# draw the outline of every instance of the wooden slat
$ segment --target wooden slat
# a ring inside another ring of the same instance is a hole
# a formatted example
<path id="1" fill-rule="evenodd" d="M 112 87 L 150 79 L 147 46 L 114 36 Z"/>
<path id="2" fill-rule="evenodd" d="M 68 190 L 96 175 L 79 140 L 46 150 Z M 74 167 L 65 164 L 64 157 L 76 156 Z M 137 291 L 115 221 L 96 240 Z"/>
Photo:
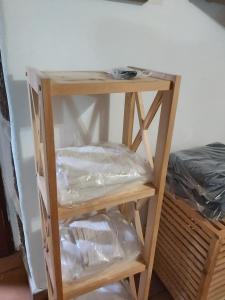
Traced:
<path id="1" fill-rule="evenodd" d="M 221 264 L 221 265 L 215 267 L 214 272 L 215 274 L 219 272 L 220 272 L 220 271 L 225 269 L 225 265 Z"/>
<path id="2" fill-rule="evenodd" d="M 188 212 L 185 212 L 176 205 L 177 204 L 176 201 L 181 201 L 179 200 L 172 200 L 166 197 L 164 199 L 164 205 L 167 206 L 175 212 L 174 215 L 174 217 L 178 216 L 178 218 L 180 218 L 184 224 L 186 228 L 190 227 L 191 230 L 195 231 L 198 236 L 199 234 L 199 242 L 203 240 L 202 245 L 204 245 L 205 249 L 208 249 L 210 242 L 211 239 L 209 235 L 200 227 L 198 222 L 196 222 L 196 219 L 190 218 L 187 213 Z"/>
<path id="3" fill-rule="evenodd" d="M 143 245 L 144 245 L 144 237 L 142 228 L 141 219 L 140 215 L 139 210 L 134 209 L 134 221 L 137 233 L 138 236 Z"/>
<path id="4" fill-rule="evenodd" d="M 224 286 L 225 289 L 225 272 L 221 272 L 217 278 L 213 276 L 209 291 L 210 292 L 214 291 L 215 290 L 216 290 L 222 286 Z"/>
<path id="5" fill-rule="evenodd" d="M 212 281 L 212 286 L 215 280 L 216 282 L 220 277 L 221 279 L 221 277 L 225 279 L 225 267 L 225 263 L 224 266 L 223 264 L 224 268 L 219 271 L 220 272 L 216 272 L 213 274 Z"/>
<path id="6" fill-rule="evenodd" d="M 201 254 L 202 255 L 206 258 L 208 254 L 209 244 L 205 243 L 205 241 L 201 239 L 201 237 L 193 230 L 187 225 L 183 222 L 182 221 L 176 213 L 174 210 L 174 212 L 169 209 L 168 208 L 166 204 L 164 206 L 163 204 L 163 209 L 162 214 L 169 219 L 172 224 L 172 225 L 176 227 L 178 231 L 180 231 L 182 234 Z"/>
<path id="7" fill-rule="evenodd" d="M 130 276 L 129 279 L 130 288 L 133 296 L 135 300 L 137 300 L 137 291 L 136 284 L 134 276 Z"/>
<path id="8" fill-rule="evenodd" d="M 164 193 L 166 176 L 168 163 L 173 131 L 174 123 L 176 112 L 181 78 L 176 75 L 176 79 L 170 92 L 165 92 L 163 100 L 161 105 L 161 109 L 157 139 L 154 163 L 154 184 L 157 190 L 156 196 L 149 202 L 149 206 L 145 238 L 144 258 L 148 265 L 145 272 L 141 273 L 138 300 L 147 300 L 148 298 L 149 289 L 152 273 L 156 245 L 159 225 Z"/>
<path id="9" fill-rule="evenodd" d="M 218 254 L 218 256 L 217 256 L 217 260 L 219 260 L 225 258 L 225 251 L 223 251 L 222 252 L 220 251 L 220 253 Z M 221 250 L 221 249 L 220 249 Z"/>
<path id="10" fill-rule="evenodd" d="M 65 219 L 79 216 L 82 214 L 87 213 L 92 211 L 96 211 L 100 210 L 104 208 L 108 208 L 123 204 L 137 201 L 141 199 L 153 196 L 155 193 L 155 188 L 150 185 L 139 185 L 125 188 L 125 191 L 120 191 L 116 193 L 97 198 L 67 207 L 65 206 L 59 206 L 58 211 L 59 215 L 59 219 Z"/>
<path id="11" fill-rule="evenodd" d="M 123 127 L 123 135 L 122 140 L 123 144 L 127 146 L 129 149 L 132 144 L 132 140 L 134 121 L 135 103 L 135 93 L 126 93 L 125 96 L 124 114 Z"/>
<path id="12" fill-rule="evenodd" d="M 223 292 L 225 273 L 225 257 L 224 253 L 221 249 L 223 244 L 223 236 L 224 232 L 222 223 L 217 221 L 210 221 L 205 219 L 192 209 L 189 205 L 178 199 L 174 199 L 168 194 L 164 201 L 160 227 L 157 246 L 157 252 L 155 266 L 157 274 L 162 276 L 164 266 L 167 265 L 168 271 L 172 269 L 171 273 L 163 279 L 165 285 L 169 286 L 169 291 L 172 293 L 171 283 L 177 287 L 179 285 L 178 276 L 185 281 L 185 277 L 189 283 L 177 291 L 176 299 L 183 299 L 182 291 L 186 292 L 190 291 L 192 285 L 195 289 L 198 285 L 198 293 L 194 299 L 222 300 L 225 295 Z M 164 259 L 164 265 L 162 263 L 162 259 Z M 191 274 L 194 275 L 192 279 Z"/>
<path id="13" fill-rule="evenodd" d="M 183 273 L 181 268 L 181 272 L 177 271 L 180 269 L 177 269 L 177 264 L 176 260 L 171 261 L 170 263 L 166 263 L 167 260 L 165 260 L 163 255 L 161 255 L 161 264 L 164 260 L 164 269 L 167 269 L 169 273 L 171 273 L 175 276 L 173 277 L 179 278 L 179 281 L 177 279 L 177 285 L 179 283 L 183 290 L 192 298 L 192 296 L 195 300 L 198 294 L 198 287 L 195 287 L 191 281 L 190 278 L 192 277 L 188 276 L 184 271 Z M 160 254 L 159 252 L 158 254 Z"/>
<path id="14" fill-rule="evenodd" d="M 207 297 L 212 279 L 213 274 L 216 262 L 216 258 L 218 254 L 219 248 L 219 241 L 217 238 L 213 237 L 212 238 L 209 249 L 207 260 L 205 264 L 205 269 L 203 273 L 202 280 L 200 288 L 201 299 L 203 300 L 207 298 Z"/>
<path id="15" fill-rule="evenodd" d="M 178 276 L 182 278 L 182 279 L 186 284 L 188 281 L 188 285 L 192 288 L 191 289 L 195 291 L 195 294 L 199 289 L 199 281 L 196 282 L 193 277 L 190 271 L 189 273 L 185 267 L 185 264 L 181 264 L 180 261 L 178 261 L 174 255 L 169 255 L 170 261 L 168 261 L 167 266 L 169 268 L 173 268 L 173 272 L 175 272 Z M 165 260 L 169 260 L 167 258 L 168 253 L 165 253 L 163 249 L 161 248 L 157 248 L 157 254 L 164 258 Z"/>
<path id="16" fill-rule="evenodd" d="M 177 239 L 186 247 L 189 252 L 193 253 L 193 254 L 198 260 L 200 262 L 204 264 L 206 260 L 208 254 L 205 250 L 200 247 L 199 248 L 199 244 L 195 243 L 192 237 L 187 235 L 185 231 L 182 230 L 182 227 L 180 227 L 171 219 L 167 215 L 162 212 L 162 219 L 163 221 L 169 229 L 173 231 L 174 235 L 176 235 Z"/>
<path id="17" fill-rule="evenodd" d="M 163 97 L 163 92 L 158 92 L 150 107 L 143 124 L 144 129 L 148 129 L 156 114 L 161 104 Z M 131 147 L 132 150 L 135 151 L 137 150 L 141 142 L 142 138 L 142 133 L 141 128 L 138 132 L 137 136 L 135 138 L 133 143 Z"/>
<path id="18" fill-rule="evenodd" d="M 211 300 L 212 299 L 222 300 L 225 299 L 225 285 L 223 284 L 215 290 L 209 293 L 208 297 L 210 298 L 207 298 Z"/>
<path id="19" fill-rule="evenodd" d="M 37 184 L 39 189 L 42 196 L 42 198 L 44 202 L 46 209 L 47 211 L 48 209 L 48 203 L 47 198 L 48 200 L 47 195 L 47 193 L 45 183 L 45 178 L 42 176 L 37 175 Z"/>
<path id="20" fill-rule="evenodd" d="M 158 278 L 159 277 L 164 284 L 167 289 L 173 297 L 175 299 L 180 299 L 182 294 L 182 300 L 186 300 L 187 298 L 186 294 L 185 296 L 183 291 L 184 290 L 180 288 L 175 281 L 172 280 L 171 276 L 167 274 L 167 272 L 162 269 L 164 268 L 161 268 L 161 263 L 157 263 L 155 266 L 155 270 L 157 271 Z"/>
<path id="21" fill-rule="evenodd" d="M 222 258 L 218 260 L 217 259 L 216 266 L 217 267 L 221 265 L 225 265 L 225 257 L 223 258 Z"/>
<path id="22" fill-rule="evenodd" d="M 185 200 L 179 199 L 178 200 L 180 201 L 176 201 L 176 206 L 180 208 L 182 211 L 188 215 L 188 217 L 194 219 L 196 223 L 198 223 L 205 232 L 210 236 L 213 234 L 218 237 L 220 236 L 220 231 L 205 218 L 202 216 L 201 216 L 199 212 L 198 212 L 194 209 L 190 209 L 190 205 L 185 202 Z M 166 193 L 166 194 L 168 198 L 172 198 L 172 196 L 168 193 Z"/>
<path id="23" fill-rule="evenodd" d="M 157 80 L 159 79 L 151 80 L 146 79 L 136 80 L 112 80 L 107 82 L 101 81 L 85 81 L 83 82 L 79 81 L 59 82 L 53 79 L 51 82 L 51 90 L 53 96 L 74 95 L 86 95 L 118 93 L 144 91 L 156 91 L 154 90 L 162 91 L 169 90 L 172 82 L 165 80 Z"/>
<path id="24" fill-rule="evenodd" d="M 142 142 L 143 142 L 146 153 L 147 158 L 152 169 L 154 169 L 153 156 L 149 141 L 148 134 L 148 130 L 144 128 L 145 114 L 144 110 L 144 106 L 142 98 L 141 93 L 135 93 L 136 99 L 136 103 L 138 114 L 140 129 L 142 133 Z"/>
<path id="25" fill-rule="evenodd" d="M 145 271 L 145 266 L 142 262 L 136 261 L 126 261 L 124 262 L 120 262 L 108 267 L 104 270 L 99 272 L 100 273 L 95 273 L 95 275 L 78 281 L 78 280 L 70 284 L 66 283 L 63 284 L 63 288 L 64 300 L 68 300 L 73 297 L 77 297 L 82 294 L 87 293 L 100 287 L 120 280 L 134 274 Z"/>
<path id="26" fill-rule="evenodd" d="M 190 276 L 194 286 L 199 286 L 201 279 L 201 274 L 199 270 L 195 271 L 196 267 L 193 268 L 193 264 L 192 261 L 188 260 L 184 260 L 180 255 L 178 251 L 176 251 L 176 245 L 173 247 L 164 240 L 163 236 L 161 236 L 160 232 L 159 232 L 157 244 L 156 257 L 156 261 L 158 256 L 160 258 L 159 252 L 163 253 L 163 256 L 167 256 L 166 257 L 169 263 L 172 263 L 174 259 L 178 265 L 179 263 L 180 268 L 182 268 L 182 272 L 183 272 L 188 276 Z M 185 257 L 185 252 L 184 255 Z"/>
<path id="27" fill-rule="evenodd" d="M 167 265 L 166 261 L 162 258 L 161 258 L 156 261 L 155 268 L 157 272 L 157 274 L 162 280 L 169 289 L 169 290 L 172 295 L 176 294 L 175 299 L 195 300 L 196 298 L 189 294 L 189 291 L 185 289 L 183 284 L 180 280 L 178 276 L 173 272 L 173 270 L 168 268 Z"/>
<path id="28" fill-rule="evenodd" d="M 184 260 L 186 263 L 186 264 L 190 266 L 198 278 L 201 278 L 202 276 L 202 268 L 196 265 L 194 261 L 193 262 L 193 257 L 191 254 L 191 258 L 189 252 L 187 253 L 183 251 L 184 250 L 179 247 L 177 247 L 176 239 L 172 238 L 172 240 L 170 235 L 169 237 L 165 231 L 164 230 L 164 226 L 163 228 L 160 224 L 160 228 L 159 235 L 158 239 L 164 239 L 167 243 L 167 247 L 164 249 L 167 249 L 176 255 L 177 255 L 178 259 L 180 258 Z"/>
<path id="29" fill-rule="evenodd" d="M 134 121 L 135 107 L 135 94 L 133 93 L 126 93 L 125 95 L 124 112 L 123 125 L 122 142 L 125 146 L 126 145 L 129 149 L 132 144 L 133 132 Z M 130 221 L 132 218 L 132 208 L 131 204 L 127 203 L 126 205 L 126 203 L 119 206 L 120 210 L 127 220 Z"/>
<path id="30" fill-rule="evenodd" d="M 54 297 L 58 300 L 63 300 L 62 287 L 61 263 L 60 260 L 60 246 L 59 233 L 58 214 L 57 195 L 56 172 L 55 154 L 54 135 L 53 116 L 52 107 L 52 99 L 50 81 L 47 79 L 41 79 L 41 85 L 42 93 L 40 96 L 40 101 L 41 105 L 40 108 L 43 115 L 42 119 L 44 123 L 44 130 L 43 134 L 44 144 L 44 162 L 46 163 L 44 172 L 46 175 L 46 181 L 47 197 L 49 205 L 50 214 L 50 218 L 49 222 L 51 235 L 50 236 L 49 248 L 51 260 L 51 270 L 48 271 L 53 274 L 52 283 L 54 293 Z"/>
<path id="31" fill-rule="evenodd" d="M 225 226 L 220 222 L 215 220 L 208 220 L 210 224 L 211 223 L 218 231 L 224 231 L 225 230 Z"/>
<path id="32" fill-rule="evenodd" d="M 200 256 L 198 254 L 193 248 L 194 247 L 190 247 L 190 251 L 188 251 L 188 244 L 184 239 L 177 235 L 175 240 L 174 237 L 175 235 L 172 234 L 173 230 L 173 227 L 169 225 L 168 224 L 167 222 L 162 219 L 162 223 L 164 226 L 164 232 L 171 240 L 172 241 L 176 243 L 176 247 L 178 247 L 188 256 L 190 260 L 191 259 L 194 265 L 201 271 L 204 269 L 204 259 Z"/>

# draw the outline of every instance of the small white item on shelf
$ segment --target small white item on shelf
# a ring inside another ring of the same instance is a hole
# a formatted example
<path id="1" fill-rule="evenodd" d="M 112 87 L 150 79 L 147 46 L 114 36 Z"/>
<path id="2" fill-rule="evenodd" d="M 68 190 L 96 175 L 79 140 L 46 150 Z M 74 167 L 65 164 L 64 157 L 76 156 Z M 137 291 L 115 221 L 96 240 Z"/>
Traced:
<path id="1" fill-rule="evenodd" d="M 123 260 L 132 260 L 137 258 L 140 254 L 141 250 L 141 246 L 135 230 L 132 224 L 129 224 L 118 210 L 113 210 L 105 214 L 97 214 L 86 219 L 82 219 L 74 221 L 66 221 L 60 225 L 61 254 L 62 277 L 64 282 L 69 282 L 95 273 L 107 264 L 111 264 Z"/>
<path id="2" fill-rule="evenodd" d="M 129 284 L 125 281 L 121 282 L 119 282 L 109 285 L 100 288 L 87 294 L 81 296 L 70 300 L 132 300 L 134 299 L 129 289 Z"/>
<path id="3" fill-rule="evenodd" d="M 152 181 L 152 171 L 148 163 L 140 156 L 123 145 L 115 144 L 103 144 L 101 145 L 93 145 L 77 147 L 71 147 L 59 149 L 56 152 L 57 181 L 58 193 L 58 200 L 61 205 L 73 205 L 73 203 L 78 203 L 99 197 L 122 188 L 126 185 L 146 183 Z"/>

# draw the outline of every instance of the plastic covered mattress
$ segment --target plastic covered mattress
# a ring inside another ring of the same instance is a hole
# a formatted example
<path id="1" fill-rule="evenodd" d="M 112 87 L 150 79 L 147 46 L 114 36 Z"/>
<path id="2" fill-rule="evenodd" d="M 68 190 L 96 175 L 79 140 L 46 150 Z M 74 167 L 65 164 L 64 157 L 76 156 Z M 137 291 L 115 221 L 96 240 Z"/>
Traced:
<path id="1" fill-rule="evenodd" d="M 135 230 L 132 224 L 129 224 L 118 210 L 113 210 L 105 214 L 97 214 L 88 218 L 74 221 L 67 221 L 60 225 L 60 237 L 62 276 L 64 282 L 69 282 L 74 280 L 94 273 L 107 265 L 123 260 L 132 260 L 138 257 L 141 251 L 141 246 Z"/>
<path id="2" fill-rule="evenodd" d="M 58 149 L 56 153 L 57 181 L 58 193 L 58 200 L 61 205 L 70 205 L 101 196 L 113 191 L 118 190 L 126 185 L 136 184 L 150 182 L 152 178 L 152 172 L 148 163 L 136 153 L 132 152 L 126 146 L 115 144 L 105 144 L 101 145 L 96 145 Z"/>
<path id="3" fill-rule="evenodd" d="M 169 191 L 177 195 L 186 199 L 197 207 L 197 208 L 205 217 L 215 219 L 221 219 L 225 217 L 225 145 L 220 143 L 214 143 L 205 146 L 176 152 L 171 154 L 170 156 L 167 179 L 168 187 Z"/>

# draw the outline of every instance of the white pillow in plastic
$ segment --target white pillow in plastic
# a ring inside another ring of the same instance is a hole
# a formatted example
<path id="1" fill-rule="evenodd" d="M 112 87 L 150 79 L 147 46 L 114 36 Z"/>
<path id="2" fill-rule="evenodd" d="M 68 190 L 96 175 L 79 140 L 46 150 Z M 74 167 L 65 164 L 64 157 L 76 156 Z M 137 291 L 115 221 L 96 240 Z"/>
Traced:
<path id="1" fill-rule="evenodd" d="M 126 282 L 118 282 L 113 284 L 102 287 L 94 291 L 76 298 L 70 300 L 132 300 L 134 299 L 130 292 L 128 283 Z"/>
<path id="2" fill-rule="evenodd" d="M 76 147 L 70 147 L 56 150 L 57 183 L 58 189 L 58 200 L 61 205 L 70 205 L 95 198 L 116 190 L 122 187 L 126 184 L 143 183 L 150 182 L 152 178 L 152 171 L 147 162 L 136 153 L 133 152 L 123 145 L 113 144 L 105 144 L 101 145 L 96 145 Z"/>
<path id="3" fill-rule="evenodd" d="M 61 255 L 62 277 L 64 282 L 69 282 L 82 277 L 93 274 L 106 265 L 124 259 L 134 259 L 140 255 L 141 247 L 134 227 L 125 220 L 119 211 L 112 211 L 107 214 L 98 214 L 87 219 L 83 219 L 64 223 L 60 225 L 61 247 Z"/>

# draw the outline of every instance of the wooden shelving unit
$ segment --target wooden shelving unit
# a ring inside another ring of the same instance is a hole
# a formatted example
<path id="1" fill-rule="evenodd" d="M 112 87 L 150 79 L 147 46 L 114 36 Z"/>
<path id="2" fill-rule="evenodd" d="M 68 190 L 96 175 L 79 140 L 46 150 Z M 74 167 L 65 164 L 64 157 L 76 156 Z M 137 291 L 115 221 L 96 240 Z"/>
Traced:
<path id="1" fill-rule="evenodd" d="M 42 220 L 42 226 L 46 271 L 48 282 L 49 300 L 66 300 L 91 291 L 102 286 L 125 278 L 129 278 L 131 289 L 135 298 L 139 300 L 147 300 L 151 278 L 164 190 L 166 173 L 180 84 L 180 77 L 151 71 L 151 76 L 129 80 L 115 80 L 108 74 L 104 72 L 42 72 L 29 68 L 27 72 L 28 90 L 29 94 L 35 146 L 35 151 L 37 178 Z M 122 137 L 122 143 L 128 146 L 131 150 L 136 151 L 143 141 L 149 163 L 153 170 L 154 177 L 151 183 L 143 185 L 137 185 L 112 194 L 68 207 L 58 205 L 57 195 L 53 114 L 52 112 L 53 96 L 101 94 L 109 94 L 112 93 L 125 93 L 124 123 Z M 92 277 L 77 280 L 70 284 L 62 282 L 60 255 L 59 220 L 79 216 L 84 213 L 111 207 L 119 206 L 122 213 L 135 223 L 137 233 L 143 243 L 143 256 L 141 260 L 115 264 L 96 274 Z M 148 130 L 157 112 L 161 108 L 155 154 L 153 156 L 148 139 Z M 150 103 L 150 108 L 145 116 L 143 101 L 141 95 L 142 91 L 156 91 L 156 97 Z M 148 212 L 146 229 L 143 233 L 139 210 L 148 200 Z M 139 118 L 140 129 L 137 135 L 133 140 L 133 130 L 135 107 Z M 134 274 L 140 273 L 139 287 L 135 285 Z"/>

